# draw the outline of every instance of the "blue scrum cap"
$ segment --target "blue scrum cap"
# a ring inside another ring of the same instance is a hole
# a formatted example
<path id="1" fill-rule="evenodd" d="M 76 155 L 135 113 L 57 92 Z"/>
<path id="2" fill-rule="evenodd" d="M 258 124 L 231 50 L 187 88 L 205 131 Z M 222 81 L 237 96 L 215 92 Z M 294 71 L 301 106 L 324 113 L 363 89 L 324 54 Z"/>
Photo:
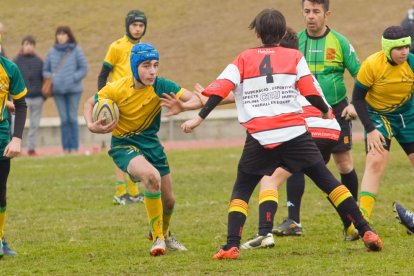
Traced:
<path id="1" fill-rule="evenodd" d="M 131 51 L 130 60 L 131 69 L 134 77 L 137 81 L 140 81 L 138 73 L 138 66 L 143 62 L 149 60 L 159 60 L 159 54 L 157 50 L 151 44 L 145 43 L 139 43 L 135 45 L 134 45 Z"/>

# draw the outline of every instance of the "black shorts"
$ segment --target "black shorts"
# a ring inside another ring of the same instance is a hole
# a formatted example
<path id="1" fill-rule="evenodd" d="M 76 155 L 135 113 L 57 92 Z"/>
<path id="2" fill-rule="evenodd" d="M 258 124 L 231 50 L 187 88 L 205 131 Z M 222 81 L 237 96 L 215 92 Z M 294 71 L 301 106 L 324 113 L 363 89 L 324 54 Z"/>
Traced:
<path id="1" fill-rule="evenodd" d="M 332 150 L 337 144 L 337 141 L 329 139 L 315 139 L 314 137 L 314 140 L 316 144 L 322 155 L 323 159 L 326 165 L 329 161 L 331 156 Z"/>
<path id="2" fill-rule="evenodd" d="M 344 108 L 348 106 L 348 101 L 346 97 L 345 99 L 340 102 L 337 104 L 332 106 L 333 112 L 341 128 L 341 131 L 339 139 L 336 145 L 332 150 L 332 154 L 333 153 L 345 152 L 351 150 L 352 146 L 352 120 L 345 120 L 345 117 L 341 117 L 341 114 L 344 109 Z"/>
<path id="3" fill-rule="evenodd" d="M 272 149 L 266 149 L 248 133 L 241 158 L 240 159 L 238 167 L 243 172 L 256 175 L 272 175 L 276 168 L 281 167 L 292 173 L 298 172 L 319 162 L 322 160 L 322 156 L 311 135 L 307 132 L 289 141 L 285 142 L 281 145 Z"/>

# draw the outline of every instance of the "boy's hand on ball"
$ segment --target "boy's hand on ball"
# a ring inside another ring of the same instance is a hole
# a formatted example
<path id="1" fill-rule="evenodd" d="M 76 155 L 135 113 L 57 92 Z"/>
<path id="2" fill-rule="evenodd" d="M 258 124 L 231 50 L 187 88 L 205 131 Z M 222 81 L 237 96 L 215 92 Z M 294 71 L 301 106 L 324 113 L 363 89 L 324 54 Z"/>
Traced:
<path id="1" fill-rule="evenodd" d="M 98 120 L 89 124 L 88 123 L 88 128 L 91 132 L 96 133 L 102 133 L 100 134 L 107 133 L 112 132 L 112 131 L 116 126 L 118 122 L 119 121 L 115 121 L 115 120 L 108 124 L 105 124 L 105 118 L 102 118 Z"/>

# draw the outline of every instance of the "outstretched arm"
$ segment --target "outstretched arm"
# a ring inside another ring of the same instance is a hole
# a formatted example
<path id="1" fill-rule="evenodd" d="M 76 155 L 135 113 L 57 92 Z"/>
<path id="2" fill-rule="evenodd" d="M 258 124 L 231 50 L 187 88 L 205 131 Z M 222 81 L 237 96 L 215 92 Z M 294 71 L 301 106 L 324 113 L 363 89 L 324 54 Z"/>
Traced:
<path id="1" fill-rule="evenodd" d="M 195 90 L 193 91 L 192 96 L 189 100 L 184 93 L 183 96 L 178 99 L 175 94 L 171 93 L 169 95 L 165 93 L 163 94 L 163 98 L 161 98 L 161 105 L 169 109 L 165 116 L 168 116 L 176 115 L 182 112 L 190 110 L 194 110 L 202 108 L 206 103 L 209 98 L 201 94 L 205 88 L 198 83 L 195 86 Z M 234 95 L 235 94 L 231 93 L 218 104 L 220 105 L 227 104 L 236 102 L 235 101 Z M 187 101 L 184 100 L 187 99 Z"/>
<path id="2" fill-rule="evenodd" d="M 181 125 L 182 130 L 186 133 L 191 133 L 195 128 L 199 126 L 202 122 L 215 107 L 220 103 L 223 98 L 219 96 L 215 95 L 211 95 L 205 105 L 194 119 L 189 120 L 185 122 Z"/>

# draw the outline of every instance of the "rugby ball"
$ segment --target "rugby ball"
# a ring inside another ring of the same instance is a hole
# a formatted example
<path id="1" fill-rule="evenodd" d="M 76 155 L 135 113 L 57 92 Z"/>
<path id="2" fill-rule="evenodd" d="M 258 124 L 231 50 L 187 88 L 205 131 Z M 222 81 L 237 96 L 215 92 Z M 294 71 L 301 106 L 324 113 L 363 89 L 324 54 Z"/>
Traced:
<path id="1" fill-rule="evenodd" d="M 101 119 L 104 119 L 103 122 L 104 125 L 109 124 L 113 121 L 118 121 L 119 119 L 119 110 L 117 105 L 112 100 L 108 99 L 100 99 L 99 101 L 95 103 L 92 114 L 94 122 Z"/>

